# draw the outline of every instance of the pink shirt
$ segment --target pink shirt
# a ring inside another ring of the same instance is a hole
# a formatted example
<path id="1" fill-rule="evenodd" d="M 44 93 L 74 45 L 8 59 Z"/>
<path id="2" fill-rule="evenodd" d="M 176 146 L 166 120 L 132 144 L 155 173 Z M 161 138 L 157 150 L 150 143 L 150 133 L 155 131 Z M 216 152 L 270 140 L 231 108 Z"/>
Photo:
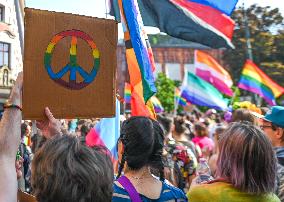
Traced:
<path id="1" fill-rule="evenodd" d="M 206 137 L 194 137 L 192 140 L 194 144 L 198 145 L 201 149 L 202 150 L 206 148 L 210 151 L 213 151 L 214 147 L 214 143 L 213 140 L 205 136 Z"/>

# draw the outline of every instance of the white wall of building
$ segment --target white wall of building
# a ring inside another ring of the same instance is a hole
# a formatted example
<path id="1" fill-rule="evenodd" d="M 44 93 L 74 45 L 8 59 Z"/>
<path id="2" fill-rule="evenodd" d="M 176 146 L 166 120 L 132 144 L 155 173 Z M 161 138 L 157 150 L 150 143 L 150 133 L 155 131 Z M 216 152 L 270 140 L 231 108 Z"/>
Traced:
<path id="1" fill-rule="evenodd" d="M 2 42 L 9 43 L 10 45 L 10 60 L 11 76 L 12 76 L 14 80 L 16 76 L 19 71 L 22 71 L 23 67 L 23 60 L 22 56 L 19 32 L 17 20 L 16 10 L 14 2 L 14 0 L 0 0 L 0 5 L 3 5 L 5 8 L 5 18 L 4 23 L 5 23 L 9 24 L 10 28 L 10 29 L 15 36 L 14 38 L 10 36 L 5 32 L 0 32 L 0 41 Z M 20 22 L 21 25 L 24 22 Z"/>
<path id="2" fill-rule="evenodd" d="M 162 65 L 158 63 L 155 63 L 156 68 L 154 72 L 154 78 L 157 78 L 158 74 L 162 72 L 163 72 L 162 69 Z"/>

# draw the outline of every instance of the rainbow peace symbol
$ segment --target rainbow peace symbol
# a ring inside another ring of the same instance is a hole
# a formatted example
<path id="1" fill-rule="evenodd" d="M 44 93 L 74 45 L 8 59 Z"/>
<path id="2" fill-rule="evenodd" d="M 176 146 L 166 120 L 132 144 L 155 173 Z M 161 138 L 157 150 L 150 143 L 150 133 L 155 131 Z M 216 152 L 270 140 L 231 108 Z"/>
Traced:
<path id="1" fill-rule="evenodd" d="M 64 87 L 70 89 L 79 90 L 85 87 L 91 83 L 95 78 L 99 69 L 100 65 L 100 53 L 91 37 L 85 33 L 79 30 L 68 30 L 59 33 L 53 37 L 51 41 L 47 47 L 44 58 L 45 69 L 46 69 L 48 74 L 52 80 Z M 51 66 L 52 55 L 55 47 L 58 42 L 62 39 L 69 36 L 73 38 L 71 40 L 70 55 L 70 59 L 69 63 L 58 72 L 54 73 Z M 81 38 L 91 47 L 94 60 L 94 64 L 93 68 L 90 73 L 86 72 L 83 68 L 78 65 L 77 60 L 77 38 Z M 81 82 L 76 82 L 76 75 L 77 71 L 84 80 Z M 63 80 L 62 77 L 69 72 L 70 72 L 69 80 L 67 81 Z"/>

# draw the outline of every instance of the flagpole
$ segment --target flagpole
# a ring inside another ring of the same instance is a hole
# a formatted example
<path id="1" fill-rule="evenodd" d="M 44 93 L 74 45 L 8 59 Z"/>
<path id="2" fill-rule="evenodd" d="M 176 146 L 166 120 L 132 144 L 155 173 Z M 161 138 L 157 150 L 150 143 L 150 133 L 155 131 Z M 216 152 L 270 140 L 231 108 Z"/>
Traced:
<path id="1" fill-rule="evenodd" d="M 234 100 L 236 96 L 236 94 L 239 89 L 240 88 L 236 87 L 233 94 L 232 98 L 231 98 L 229 106 L 232 106 Z"/>
<path id="2" fill-rule="evenodd" d="M 105 11 L 106 19 L 108 19 L 108 11 L 107 0 L 105 0 Z"/>
<path id="3" fill-rule="evenodd" d="M 244 21 L 245 29 L 245 33 L 247 48 L 247 58 L 252 61 L 253 61 L 252 44 L 251 46 L 250 36 L 250 32 L 248 23 L 248 19 L 245 9 L 245 4 L 243 0 L 243 7 Z M 254 94 L 254 99 L 256 103 L 254 104 L 259 105 L 261 101 L 261 97 L 254 93 L 253 96 Z"/>
<path id="4" fill-rule="evenodd" d="M 178 115 L 177 114 L 178 107 L 180 98 L 180 97 L 179 95 L 177 99 L 175 98 L 175 94 L 177 87 L 175 87 L 174 96 L 174 116 Z M 181 96 L 181 93 L 180 94 Z"/>

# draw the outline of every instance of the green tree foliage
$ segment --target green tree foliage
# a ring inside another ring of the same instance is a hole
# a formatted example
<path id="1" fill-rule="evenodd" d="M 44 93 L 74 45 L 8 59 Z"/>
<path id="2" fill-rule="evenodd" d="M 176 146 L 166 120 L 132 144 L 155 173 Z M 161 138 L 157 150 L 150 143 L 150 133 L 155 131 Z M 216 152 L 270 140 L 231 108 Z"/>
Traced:
<path id="1" fill-rule="evenodd" d="M 284 75 L 284 32 L 278 30 L 283 29 L 283 18 L 278 8 L 272 9 L 269 7 L 260 7 L 256 5 L 253 5 L 245 10 L 248 20 L 253 57 L 254 62 L 266 73 L 274 80 L 281 85 L 284 86 L 284 80 L 280 78 L 280 75 Z M 235 46 L 235 50 L 226 50 L 223 58 L 228 65 L 236 84 L 239 80 L 241 71 L 247 57 L 247 49 L 244 18 L 244 12 L 242 8 L 238 8 L 233 14 L 232 17 L 236 24 L 235 32 L 233 38 L 233 43 Z"/>
<path id="2" fill-rule="evenodd" d="M 173 112 L 174 110 L 174 98 L 175 82 L 172 80 L 166 77 L 167 76 L 162 73 L 159 73 L 155 83 L 157 88 L 157 93 L 156 95 L 157 97 L 160 101 L 166 112 Z"/>

